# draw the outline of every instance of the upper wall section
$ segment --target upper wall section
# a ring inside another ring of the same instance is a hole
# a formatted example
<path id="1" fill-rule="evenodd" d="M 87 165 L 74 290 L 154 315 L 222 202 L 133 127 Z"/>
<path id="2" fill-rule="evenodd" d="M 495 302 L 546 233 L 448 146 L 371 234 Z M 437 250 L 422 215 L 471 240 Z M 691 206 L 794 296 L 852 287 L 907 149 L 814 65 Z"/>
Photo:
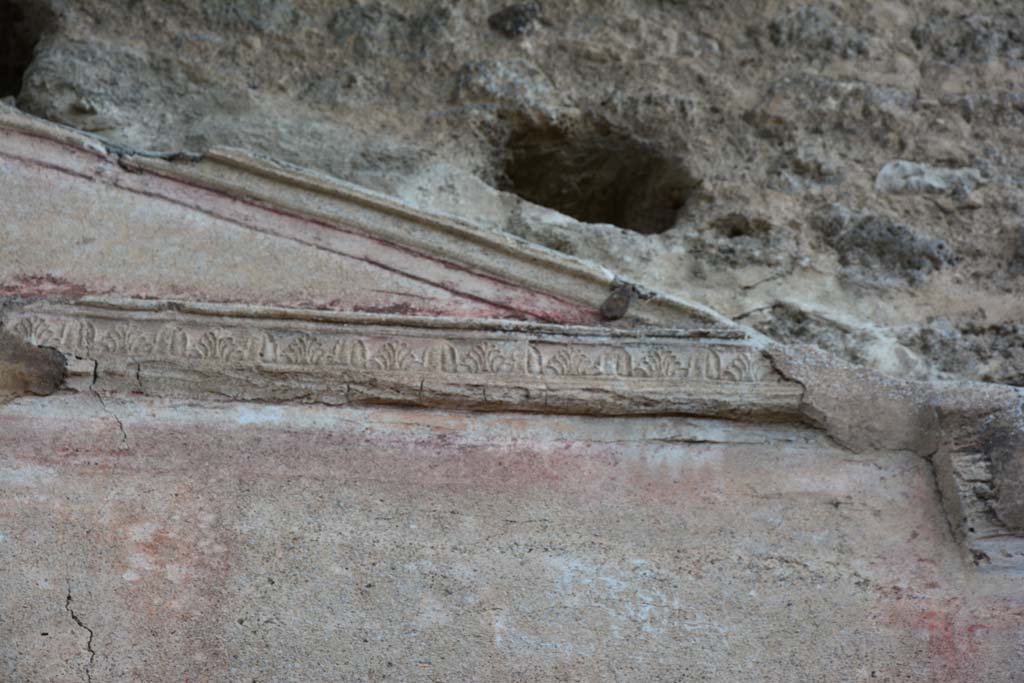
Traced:
<path id="1" fill-rule="evenodd" d="M 477 318 L 497 318 L 576 324 L 601 322 L 600 308 L 617 281 L 613 273 L 514 238 L 495 235 L 449 218 L 424 214 L 360 188 L 229 150 L 216 150 L 200 160 L 171 160 L 114 152 L 89 137 L 9 111 L 0 112 L 0 204 L 5 208 L 0 233 L 5 255 L 0 265 L 0 293 L 7 296 L 76 298 L 89 295 L 255 304 L 349 312 Z M 685 328 L 731 325 L 711 311 L 665 297 L 647 296 L 635 302 L 619 325 L 656 324 Z"/>

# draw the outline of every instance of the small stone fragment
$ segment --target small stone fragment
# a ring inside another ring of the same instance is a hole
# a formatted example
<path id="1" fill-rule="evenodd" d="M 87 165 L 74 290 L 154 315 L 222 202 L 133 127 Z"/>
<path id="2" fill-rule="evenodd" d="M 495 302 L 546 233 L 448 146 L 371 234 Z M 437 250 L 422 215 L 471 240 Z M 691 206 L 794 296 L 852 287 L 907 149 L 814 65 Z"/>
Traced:
<path id="1" fill-rule="evenodd" d="M 96 104 L 87 98 L 83 97 L 80 97 L 71 104 L 71 108 L 74 112 L 87 115 L 92 115 L 97 114 L 99 110 Z"/>
<path id="2" fill-rule="evenodd" d="M 894 160 L 885 164 L 876 176 L 875 187 L 877 191 L 882 192 L 901 194 L 923 193 L 942 194 L 954 192 L 969 193 L 983 182 L 980 172 L 974 168 L 943 168 L 902 160 Z"/>

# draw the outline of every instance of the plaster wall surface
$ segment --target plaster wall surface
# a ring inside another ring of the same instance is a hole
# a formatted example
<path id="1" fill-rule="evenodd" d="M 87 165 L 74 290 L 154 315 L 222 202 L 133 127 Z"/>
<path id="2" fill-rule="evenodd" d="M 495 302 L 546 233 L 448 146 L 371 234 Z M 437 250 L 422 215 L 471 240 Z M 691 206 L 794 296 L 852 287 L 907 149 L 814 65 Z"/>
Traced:
<path id="1" fill-rule="evenodd" d="M 903 451 L 850 454 L 812 430 L 684 418 L 601 418 L 171 401 L 65 392 L 43 400 L 20 399 L 0 409 L 0 550 L 4 558 L 0 595 L 0 673 L 11 683 L 44 681 L 577 680 L 683 681 L 1017 681 L 1024 642 L 1024 600 L 1018 578 L 979 575 L 964 558 L 946 523 L 928 462 Z"/>

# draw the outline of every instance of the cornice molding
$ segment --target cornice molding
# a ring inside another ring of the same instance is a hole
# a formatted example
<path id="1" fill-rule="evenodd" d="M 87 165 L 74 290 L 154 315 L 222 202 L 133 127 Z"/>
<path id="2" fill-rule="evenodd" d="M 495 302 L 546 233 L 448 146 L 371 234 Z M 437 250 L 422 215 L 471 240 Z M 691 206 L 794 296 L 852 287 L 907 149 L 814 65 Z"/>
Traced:
<path id="1" fill-rule="evenodd" d="M 216 396 L 247 400 L 302 401 L 336 404 L 391 403 L 592 414 L 694 414 L 720 417 L 798 419 L 802 387 L 780 377 L 762 351 L 738 335 L 706 330 L 643 329 L 625 330 L 488 320 L 420 319 L 400 316 L 344 314 L 167 301 L 93 300 L 69 304 L 38 302 L 6 310 L 2 327 L 29 344 L 57 349 L 77 368 L 81 360 L 94 363 L 89 384 L 98 390 L 195 397 Z"/>

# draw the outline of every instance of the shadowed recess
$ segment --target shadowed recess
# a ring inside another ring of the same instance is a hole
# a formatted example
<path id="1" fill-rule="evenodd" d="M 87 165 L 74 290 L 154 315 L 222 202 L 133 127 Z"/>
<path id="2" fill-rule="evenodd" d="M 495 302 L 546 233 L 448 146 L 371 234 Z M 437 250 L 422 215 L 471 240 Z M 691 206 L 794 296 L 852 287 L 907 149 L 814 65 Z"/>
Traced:
<path id="1" fill-rule="evenodd" d="M 679 160 L 658 151 L 655 147 L 603 122 L 572 125 L 528 124 L 513 131 L 506 141 L 500 187 L 531 202 L 554 209 L 583 222 L 611 224 L 643 234 L 661 233 L 671 228 L 701 182 Z"/>
<path id="2" fill-rule="evenodd" d="M 0 0 L 0 97 L 17 96 L 21 89 L 24 74 L 32 60 L 34 48 L 42 32 L 44 11 L 23 2 L 15 2 L 11 0 Z"/>

